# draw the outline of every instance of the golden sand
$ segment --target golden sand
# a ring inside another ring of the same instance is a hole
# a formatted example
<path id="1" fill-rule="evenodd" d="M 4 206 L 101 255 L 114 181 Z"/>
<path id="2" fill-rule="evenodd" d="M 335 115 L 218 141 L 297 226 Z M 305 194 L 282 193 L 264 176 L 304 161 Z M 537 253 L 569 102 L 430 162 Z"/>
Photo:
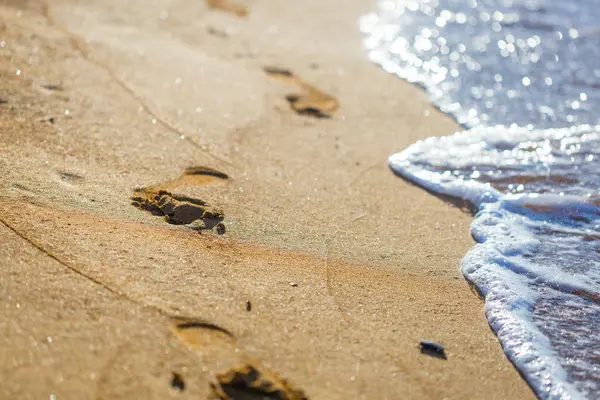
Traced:
<path id="1" fill-rule="evenodd" d="M 214 8 L 223 4 L 172 0 L 54 0 L 0 1 L 0 210 L 0 398 L 155 399 L 221 397 L 233 380 L 256 383 L 312 399 L 534 398 L 531 391 L 505 357 L 484 316 L 482 302 L 461 276 L 458 263 L 472 244 L 469 214 L 393 176 L 386 164 L 387 156 L 424 137 L 452 133 L 458 126 L 432 108 L 422 91 L 381 71 L 366 60 L 356 20 L 375 6 L 369 0 L 282 2 L 254 0 L 245 18 Z M 225 230 L 189 228 L 194 224 L 169 224 L 173 209 L 188 204 L 221 209 Z M 264 67 L 283 64 L 303 79 L 288 85 L 264 73 Z M 145 199 L 164 209 L 160 218 L 131 205 L 131 196 L 150 193 Z M 445 360 L 418 351 L 420 339 L 445 345 Z M 303 115 L 302 108 L 321 110 L 329 119 Z M 171 198 L 154 198 L 161 190 Z"/>

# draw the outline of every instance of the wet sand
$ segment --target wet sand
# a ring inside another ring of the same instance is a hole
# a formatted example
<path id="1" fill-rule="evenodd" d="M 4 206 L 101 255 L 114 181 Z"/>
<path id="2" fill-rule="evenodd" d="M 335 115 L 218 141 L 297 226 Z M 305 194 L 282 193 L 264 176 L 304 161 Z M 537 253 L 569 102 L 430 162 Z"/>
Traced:
<path id="1" fill-rule="evenodd" d="M 469 233 L 471 216 L 394 176 L 385 163 L 388 156 L 421 138 L 449 133 L 459 129 L 451 119 L 436 112 L 420 90 L 387 74 L 366 61 L 356 20 L 374 7 L 371 1 L 279 3 L 256 1 L 240 12 L 239 3 L 149 0 L 39 1 L 0 0 L 0 207 L 0 354 L 1 398 L 205 398 L 219 395 L 218 375 L 247 364 L 257 366 L 273 384 L 279 376 L 310 399 L 387 398 L 534 398 L 530 390 L 506 358 L 485 319 L 482 302 L 460 275 L 459 262 L 473 243 Z M 422 338 L 446 345 L 447 361 L 420 353 L 417 345 Z M 292 71 L 294 83 L 265 72 L 265 67 Z M 222 174 L 189 174 L 190 169 Z"/>

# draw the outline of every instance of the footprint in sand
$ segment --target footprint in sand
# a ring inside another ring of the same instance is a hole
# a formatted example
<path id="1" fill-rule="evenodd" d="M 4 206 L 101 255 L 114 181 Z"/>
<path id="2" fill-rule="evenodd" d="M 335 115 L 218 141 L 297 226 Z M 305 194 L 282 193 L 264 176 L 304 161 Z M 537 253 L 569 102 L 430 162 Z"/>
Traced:
<path id="1" fill-rule="evenodd" d="M 276 67 L 264 67 L 264 71 L 270 76 L 289 84 L 294 85 L 300 90 L 300 93 L 287 94 L 286 99 L 293 110 L 302 115 L 307 115 L 319 118 L 330 118 L 335 111 L 339 108 L 339 104 L 336 98 L 321 91 L 297 77 L 289 70 Z"/>
<path id="2" fill-rule="evenodd" d="M 285 400 L 306 400 L 307 398 L 303 391 L 294 388 L 286 381 L 254 362 L 242 361 L 243 355 L 236 343 L 234 335 L 229 331 L 214 324 L 199 320 L 187 318 L 173 318 L 172 323 L 172 329 L 176 337 L 191 349 L 205 355 L 211 354 L 211 349 L 216 349 L 212 354 L 213 356 L 230 358 L 230 363 L 239 364 L 223 373 L 216 374 L 216 381 L 210 384 L 213 398 L 221 400 L 260 400 L 264 399 Z"/>
<path id="3" fill-rule="evenodd" d="M 227 12 L 235 15 L 239 17 L 246 17 L 249 13 L 248 8 L 237 1 L 223 0 L 207 0 L 207 4 L 210 8 L 219 10 Z"/>
<path id="4" fill-rule="evenodd" d="M 213 392 L 213 396 L 220 400 L 260 400 L 264 399 L 287 400 L 308 400 L 303 391 L 294 388 L 286 381 L 256 365 L 245 364 L 221 374 L 217 374 L 217 383 L 211 385 Z"/>
<path id="5" fill-rule="evenodd" d="M 189 187 L 205 186 L 224 183 L 230 178 L 226 174 L 207 167 L 194 167 L 186 169 L 181 176 L 174 180 L 160 185 L 137 189 L 131 198 L 133 206 L 157 216 L 163 216 L 168 223 L 178 225 L 186 225 L 195 230 L 211 230 L 215 227 L 218 234 L 225 234 L 225 227 L 223 223 L 224 215 L 223 211 L 200 199 L 172 193 L 172 191 Z"/>

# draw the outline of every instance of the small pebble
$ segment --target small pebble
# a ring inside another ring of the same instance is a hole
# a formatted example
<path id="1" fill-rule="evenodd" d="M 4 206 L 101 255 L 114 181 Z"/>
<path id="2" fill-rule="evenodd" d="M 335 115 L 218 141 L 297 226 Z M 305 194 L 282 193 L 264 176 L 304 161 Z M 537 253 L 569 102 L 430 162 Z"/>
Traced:
<path id="1" fill-rule="evenodd" d="M 295 282 L 290 282 L 290 286 L 295 287 L 296 287 L 299 285 Z"/>
<path id="2" fill-rule="evenodd" d="M 421 352 L 430 355 L 435 356 L 446 359 L 445 348 L 443 345 L 427 340 L 420 340 L 420 346 Z"/>

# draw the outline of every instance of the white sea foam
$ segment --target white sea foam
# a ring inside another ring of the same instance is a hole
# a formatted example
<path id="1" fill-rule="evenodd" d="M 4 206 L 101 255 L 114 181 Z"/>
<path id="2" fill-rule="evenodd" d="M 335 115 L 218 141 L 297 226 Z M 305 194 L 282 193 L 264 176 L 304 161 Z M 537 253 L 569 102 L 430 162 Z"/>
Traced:
<path id="1" fill-rule="evenodd" d="M 596 61 L 600 56 L 600 3 L 596 0 L 561 2 L 549 0 L 381 0 L 378 11 L 360 20 L 370 58 L 389 72 L 423 86 L 440 109 L 455 116 L 458 122 L 472 129 L 449 136 L 424 140 L 389 158 L 390 166 L 397 174 L 432 191 L 469 201 L 477 211 L 471 232 L 478 244 L 465 256 L 462 266 L 464 275 L 478 287 L 485 299 L 486 316 L 508 355 L 540 397 L 546 399 L 600 398 L 600 126 L 588 125 L 600 123 L 600 69 Z"/>
<path id="2" fill-rule="evenodd" d="M 432 138 L 416 143 L 404 151 L 390 157 L 389 162 L 394 171 L 407 179 L 435 192 L 469 200 L 478 211 L 472 227 L 472 235 L 478 243 L 463 260 L 463 274 L 477 286 L 486 300 L 486 315 L 509 357 L 525 375 L 540 397 L 554 399 L 597 397 L 600 390 L 600 202 L 597 173 L 594 180 L 585 175 L 590 171 L 600 171 L 600 127 L 583 126 L 578 128 L 531 132 L 527 129 L 477 128 L 447 137 Z M 579 180 L 577 171 L 584 171 Z"/>

